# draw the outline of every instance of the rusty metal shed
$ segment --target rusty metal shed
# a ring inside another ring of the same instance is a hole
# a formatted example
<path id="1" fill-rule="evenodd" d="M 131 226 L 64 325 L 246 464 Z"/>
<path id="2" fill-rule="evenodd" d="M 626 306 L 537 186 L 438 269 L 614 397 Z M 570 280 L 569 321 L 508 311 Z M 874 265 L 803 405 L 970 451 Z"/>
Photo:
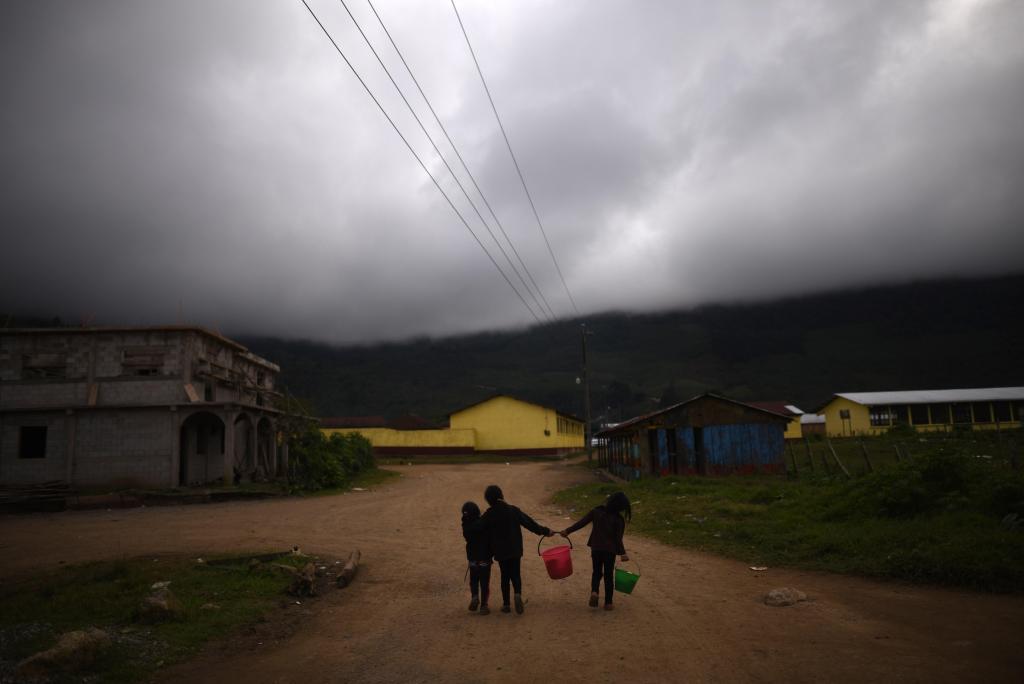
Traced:
<path id="1" fill-rule="evenodd" d="M 596 433 L 603 444 L 600 455 L 601 463 L 615 474 L 628 479 L 635 479 L 644 476 L 688 475 L 716 475 L 733 473 L 780 472 L 784 470 L 784 432 L 791 417 L 714 394 L 707 393 L 656 412 L 637 417 Z"/>

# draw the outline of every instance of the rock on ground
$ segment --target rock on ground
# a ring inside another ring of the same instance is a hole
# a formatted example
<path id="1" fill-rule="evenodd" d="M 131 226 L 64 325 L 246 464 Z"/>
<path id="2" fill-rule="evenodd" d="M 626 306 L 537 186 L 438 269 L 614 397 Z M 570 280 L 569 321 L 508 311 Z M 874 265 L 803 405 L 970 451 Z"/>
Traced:
<path id="1" fill-rule="evenodd" d="M 766 605 L 780 607 L 789 606 L 799 602 L 805 601 L 807 597 L 805 593 L 801 591 L 791 588 L 785 587 L 771 590 L 765 597 L 764 601 Z"/>
<path id="2" fill-rule="evenodd" d="M 17 676 L 26 678 L 45 677 L 56 670 L 73 671 L 81 670 L 94 662 L 97 656 L 111 644 L 111 637 L 102 630 L 94 627 L 84 631 L 74 631 L 63 634 L 54 647 L 31 656 L 18 664 L 16 671 Z"/>
<path id="3" fill-rule="evenodd" d="M 184 618 L 184 610 L 180 602 L 167 586 L 157 589 L 143 599 L 137 610 L 137 617 L 140 621 L 148 623 L 157 623 Z"/>

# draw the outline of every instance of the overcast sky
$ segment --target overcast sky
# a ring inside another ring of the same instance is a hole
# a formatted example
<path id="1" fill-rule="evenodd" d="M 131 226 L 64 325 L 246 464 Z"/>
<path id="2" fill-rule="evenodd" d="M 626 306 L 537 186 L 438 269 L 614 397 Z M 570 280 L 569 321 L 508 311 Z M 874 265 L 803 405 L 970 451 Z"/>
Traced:
<path id="1" fill-rule="evenodd" d="M 1024 271 L 1024 3 L 1016 0 L 736 1 L 457 0 L 458 7 L 566 281 L 581 312 L 651 310 L 944 276 L 997 274 Z M 397 136 L 299 0 L 13 1 L 0 4 L 0 232 L 0 310 L 120 324 L 195 322 L 236 334 L 263 334 L 352 342 L 522 326 L 534 320 Z M 552 308 L 560 318 L 573 313 L 492 113 L 449 0 L 375 0 L 377 9 Z M 381 71 L 338 0 L 310 0 L 310 4 L 531 307 L 535 306 Z M 345 0 L 439 144 L 444 140 L 365 0 Z"/>

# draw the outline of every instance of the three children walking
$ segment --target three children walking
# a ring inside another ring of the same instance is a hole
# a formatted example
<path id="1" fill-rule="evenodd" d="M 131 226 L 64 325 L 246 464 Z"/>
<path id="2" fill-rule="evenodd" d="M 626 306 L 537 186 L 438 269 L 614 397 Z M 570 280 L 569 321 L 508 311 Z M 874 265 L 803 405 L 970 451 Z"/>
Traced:
<path id="1" fill-rule="evenodd" d="M 521 510 L 505 501 L 502 491 L 496 484 L 486 487 L 484 495 L 489 507 L 482 515 L 474 502 L 466 502 L 462 508 L 462 527 L 465 540 L 472 598 L 468 609 L 486 616 L 490 611 L 488 606 L 491 560 L 497 561 L 500 571 L 502 599 L 501 612 L 510 613 L 513 603 L 517 615 L 524 612 L 520 566 L 523 550 L 522 527 L 548 538 L 556 533 L 537 523 Z M 616 492 L 603 505 L 596 507 L 571 526 L 557 533 L 566 536 L 588 524 L 593 525 L 588 543 L 591 548 L 593 570 L 589 606 L 596 607 L 599 601 L 599 588 L 603 577 L 605 590 L 605 610 L 611 610 L 613 606 L 615 554 L 619 555 L 623 561 L 629 560 L 622 543 L 626 520 L 632 516 L 628 497 L 622 492 Z"/>

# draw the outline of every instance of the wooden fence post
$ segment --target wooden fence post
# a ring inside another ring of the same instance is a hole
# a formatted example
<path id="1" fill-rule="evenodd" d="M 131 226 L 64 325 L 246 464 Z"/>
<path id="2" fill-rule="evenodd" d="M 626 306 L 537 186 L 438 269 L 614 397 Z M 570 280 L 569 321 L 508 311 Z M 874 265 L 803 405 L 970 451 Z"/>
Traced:
<path id="1" fill-rule="evenodd" d="M 799 479 L 799 471 L 796 458 L 794 448 L 793 450 L 792 442 L 788 442 L 787 445 L 790 456 L 792 461 L 793 467 L 793 472 L 796 478 Z"/>
<path id="2" fill-rule="evenodd" d="M 862 439 L 858 441 L 868 470 L 868 472 L 873 472 L 873 467 L 869 457 L 868 452 L 864 443 Z"/>
<path id="3" fill-rule="evenodd" d="M 894 448 L 896 456 L 897 462 L 901 462 L 902 460 L 902 456 L 900 452 L 899 447 L 898 445 L 894 445 Z"/>
<path id="4" fill-rule="evenodd" d="M 808 460 L 808 464 L 812 475 L 815 471 L 813 461 L 813 457 L 809 441 L 805 436 L 804 439 Z"/>
<path id="5" fill-rule="evenodd" d="M 852 477 L 849 472 L 844 465 L 840 460 L 830 440 L 826 436 L 826 442 L 829 449 L 836 463 L 848 479 Z"/>

